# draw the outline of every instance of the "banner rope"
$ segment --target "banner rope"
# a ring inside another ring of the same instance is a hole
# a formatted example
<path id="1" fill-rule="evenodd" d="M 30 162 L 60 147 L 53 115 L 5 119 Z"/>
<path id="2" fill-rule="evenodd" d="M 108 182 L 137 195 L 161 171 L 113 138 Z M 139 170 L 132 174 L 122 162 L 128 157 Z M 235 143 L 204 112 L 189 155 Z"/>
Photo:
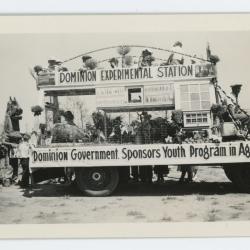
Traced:
<path id="1" fill-rule="evenodd" d="M 173 50 L 160 48 L 151 46 L 135 45 L 126 45 L 126 46 L 134 48 L 141 48 L 158 50 L 166 52 L 173 53 L 185 56 L 186 57 L 195 58 L 195 59 L 207 62 L 211 62 L 211 61 L 200 57 L 196 57 L 196 56 L 180 52 L 177 52 Z M 106 50 L 118 48 L 123 46 L 125 45 L 117 45 L 115 46 L 111 46 L 103 48 L 90 51 L 86 53 L 81 54 L 70 58 L 63 61 L 62 60 L 62 64 L 73 60 L 83 56 L 98 52 Z"/>

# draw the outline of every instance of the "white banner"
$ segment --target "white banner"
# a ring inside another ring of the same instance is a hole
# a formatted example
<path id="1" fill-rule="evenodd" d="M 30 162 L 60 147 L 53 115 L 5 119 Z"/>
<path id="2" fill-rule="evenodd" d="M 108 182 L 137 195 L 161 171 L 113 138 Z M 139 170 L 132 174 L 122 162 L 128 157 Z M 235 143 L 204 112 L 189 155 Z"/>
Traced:
<path id="1" fill-rule="evenodd" d="M 58 72 L 56 75 L 55 80 L 56 85 L 64 86 L 71 85 L 83 85 L 107 83 L 124 82 L 150 81 L 165 80 L 184 79 L 182 80 L 189 79 L 209 77 L 215 77 L 215 72 L 212 64 L 191 64 L 189 65 L 179 65 L 157 66 L 139 68 L 137 67 L 126 68 L 104 69 L 90 70 Z"/>
<path id="2" fill-rule="evenodd" d="M 233 143 L 224 143 L 216 144 L 212 143 L 200 144 L 156 144 L 134 145 L 130 144 L 124 145 L 101 145 L 61 147 L 35 148 L 30 159 L 30 164 L 31 168 L 53 167 L 81 167 L 104 166 L 117 166 L 140 165 L 171 165 L 194 164 L 202 165 L 211 164 L 231 163 L 250 162 L 250 142 L 235 142 Z"/>

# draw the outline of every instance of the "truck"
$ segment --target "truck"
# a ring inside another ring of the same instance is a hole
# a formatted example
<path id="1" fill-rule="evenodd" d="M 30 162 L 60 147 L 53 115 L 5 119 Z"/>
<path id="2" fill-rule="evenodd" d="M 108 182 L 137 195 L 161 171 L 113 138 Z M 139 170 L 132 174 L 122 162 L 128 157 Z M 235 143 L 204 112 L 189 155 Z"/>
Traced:
<path id="1" fill-rule="evenodd" d="M 146 168 L 151 170 L 157 166 L 204 166 L 218 165 L 223 168 L 227 177 L 242 192 L 250 192 L 250 170 L 249 166 L 250 146 L 247 127 L 249 115 L 239 106 L 238 101 L 227 95 L 218 82 L 216 65 L 217 57 L 212 55 L 208 46 L 206 59 L 166 49 L 159 48 L 169 54 L 163 59 L 154 58 L 153 51 L 158 49 L 152 46 L 114 46 L 121 56 L 109 58 L 99 62 L 90 55 L 103 50 L 88 52 L 71 59 L 73 60 L 82 59 L 83 67 L 78 70 L 70 70 L 65 67 L 69 60 L 62 62 L 50 58 L 48 68 L 34 67 L 34 75 L 39 93 L 42 113 L 37 119 L 44 120 L 40 125 L 39 135 L 44 138 L 49 134 L 53 134 L 53 130 L 58 124 L 62 124 L 61 116 L 63 111 L 59 108 L 63 103 L 63 98 L 77 96 L 87 100 L 92 97 L 95 108 L 95 114 L 100 115 L 102 123 L 99 127 L 95 127 L 96 140 L 84 137 L 70 140 L 58 141 L 47 144 L 42 142 L 34 147 L 30 159 L 30 172 L 34 181 L 38 182 L 43 174 L 56 177 L 67 168 L 74 175 L 78 188 L 85 194 L 91 196 L 107 196 L 113 193 L 120 182 L 127 181 L 135 168 L 142 180 L 147 174 Z M 141 57 L 128 56 L 131 47 L 142 49 Z M 127 127 L 123 126 L 120 118 L 110 119 L 117 113 L 119 118 L 125 116 Z M 181 61 L 172 60 L 175 54 L 182 56 Z M 69 112 L 74 115 L 79 111 L 79 107 Z M 131 122 L 132 117 L 138 118 Z"/>

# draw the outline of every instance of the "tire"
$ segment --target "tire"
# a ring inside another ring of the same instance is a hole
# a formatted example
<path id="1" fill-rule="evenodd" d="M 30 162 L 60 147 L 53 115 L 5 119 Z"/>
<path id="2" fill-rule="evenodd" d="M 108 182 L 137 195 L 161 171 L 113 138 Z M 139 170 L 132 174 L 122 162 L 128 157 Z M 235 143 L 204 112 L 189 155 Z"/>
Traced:
<path id="1" fill-rule="evenodd" d="M 119 180 L 119 174 L 117 168 L 113 167 L 91 167 L 87 168 L 77 168 L 75 169 L 76 181 L 78 187 L 84 194 L 88 196 L 99 197 L 108 196 L 112 194 L 116 188 L 118 184 Z"/>
<path id="2" fill-rule="evenodd" d="M 236 186 L 241 192 L 244 192 L 249 193 L 250 191 L 250 165 L 245 163 L 243 164 L 238 164 L 237 166 L 235 165 L 224 166 L 224 170 L 227 176 Z"/>

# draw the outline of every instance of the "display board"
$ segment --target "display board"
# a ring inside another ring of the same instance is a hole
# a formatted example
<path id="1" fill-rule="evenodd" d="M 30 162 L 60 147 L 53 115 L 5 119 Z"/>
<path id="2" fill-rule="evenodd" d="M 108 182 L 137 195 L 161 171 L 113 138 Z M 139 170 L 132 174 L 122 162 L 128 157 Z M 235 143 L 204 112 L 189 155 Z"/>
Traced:
<path id="1" fill-rule="evenodd" d="M 249 162 L 250 152 L 250 142 L 239 142 L 225 143 L 181 144 L 167 144 L 123 145 L 92 145 L 61 147 L 35 148 L 30 159 L 30 164 L 31 168 L 50 167 L 82 167 L 105 166 L 118 166 L 141 165 L 169 165 L 192 164 L 212 164 L 238 162 Z"/>
<path id="2" fill-rule="evenodd" d="M 131 82 L 143 82 L 147 81 L 170 80 L 182 80 L 206 78 L 211 78 L 215 76 L 215 70 L 213 65 L 208 63 L 208 64 L 170 65 L 165 66 L 161 66 L 143 67 L 144 68 L 136 67 L 124 68 L 104 69 L 73 71 L 59 72 L 55 72 L 55 85 L 61 86 L 76 85 L 82 85 L 82 86 L 91 84 L 95 85 L 97 84 Z"/>

